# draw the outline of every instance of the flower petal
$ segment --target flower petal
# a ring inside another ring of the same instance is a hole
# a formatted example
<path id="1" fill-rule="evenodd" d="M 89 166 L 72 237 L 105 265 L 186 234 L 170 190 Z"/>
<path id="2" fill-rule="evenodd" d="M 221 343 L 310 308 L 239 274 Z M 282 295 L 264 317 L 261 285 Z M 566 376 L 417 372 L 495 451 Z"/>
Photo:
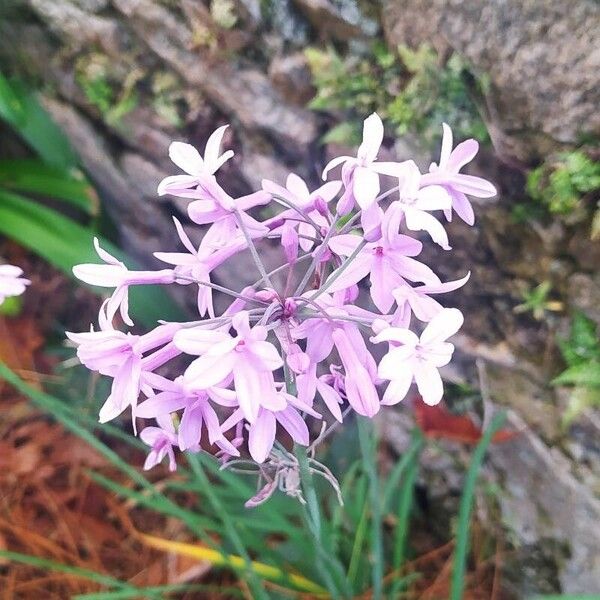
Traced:
<path id="1" fill-rule="evenodd" d="M 374 201 L 380 190 L 380 184 L 378 174 L 368 168 L 362 167 L 357 167 L 354 172 L 353 183 L 353 193 L 356 200 L 360 207 L 364 209 L 368 208 Z"/>
<path id="2" fill-rule="evenodd" d="M 295 409 L 288 406 L 285 410 L 274 413 L 276 419 L 290 435 L 296 443 L 306 446 L 309 444 L 309 432 L 305 421 Z"/>
<path id="3" fill-rule="evenodd" d="M 460 169 L 472 160 L 473 160 L 479 149 L 479 145 L 477 141 L 473 139 L 469 139 L 462 142 L 456 146 L 450 155 L 446 167 L 448 171 L 458 173 Z"/>
<path id="4" fill-rule="evenodd" d="M 458 331 L 464 322 L 464 317 L 460 310 L 453 308 L 445 308 L 436 315 L 429 323 L 421 335 L 420 340 L 422 345 L 429 345 L 438 343 L 444 341 Z"/>
<path id="5" fill-rule="evenodd" d="M 250 427 L 248 442 L 249 450 L 252 457 L 256 462 L 261 463 L 265 461 L 272 447 L 275 440 L 276 428 L 276 421 L 274 415 L 269 411 L 262 409 L 255 421 Z"/>
<path id="6" fill-rule="evenodd" d="M 441 400 L 443 395 L 443 385 L 441 377 L 436 367 L 427 362 L 420 361 L 415 363 L 414 377 L 419 391 L 425 403 L 431 406 L 438 404 Z"/>
<path id="7" fill-rule="evenodd" d="M 173 163 L 174 163 L 184 171 L 190 175 L 197 175 L 204 171 L 204 162 L 197 149 L 189 144 L 181 142 L 172 142 L 169 148 L 169 155 Z"/>
<path id="8" fill-rule="evenodd" d="M 358 151 L 358 157 L 368 162 L 373 162 L 376 158 L 383 140 L 384 132 L 383 124 L 381 119 L 375 112 L 364 120 L 363 127 L 363 139 Z"/>
<path id="9" fill-rule="evenodd" d="M 405 398 L 412 382 L 412 371 L 405 370 L 400 372 L 398 377 L 397 377 L 389 383 L 383 396 L 381 404 L 385 405 L 395 405 Z"/>

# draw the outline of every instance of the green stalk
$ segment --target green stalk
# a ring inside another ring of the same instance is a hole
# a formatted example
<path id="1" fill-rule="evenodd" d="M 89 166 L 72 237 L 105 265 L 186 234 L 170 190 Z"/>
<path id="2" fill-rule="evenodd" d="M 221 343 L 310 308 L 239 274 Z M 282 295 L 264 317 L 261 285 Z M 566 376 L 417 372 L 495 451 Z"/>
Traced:
<path id="1" fill-rule="evenodd" d="M 372 517 L 371 530 L 371 554 L 372 568 L 373 600 L 381 600 L 382 596 L 384 565 L 382 529 L 382 522 L 381 497 L 379 487 L 379 479 L 377 469 L 377 441 L 374 428 L 371 420 L 363 417 L 358 416 L 358 422 L 359 440 L 362 456 L 364 470 L 369 480 L 369 491 Z"/>
<path id="2" fill-rule="evenodd" d="M 193 472 L 196 477 L 204 487 L 205 494 L 223 524 L 227 536 L 238 554 L 244 559 L 249 586 L 254 598 L 261 600 L 268 600 L 268 596 L 258 577 L 252 568 L 251 561 L 245 546 L 240 537 L 231 518 L 213 490 L 212 485 L 196 455 L 188 453 L 187 459 Z"/>
<path id="3" fill-rule="evenodd" d="M 322 284 L 320 288 L 313 293 L 309 298 L 310 300 L 314 300 L 329 289 L 329 288 L 350 265 L 367 244 L 367 242 L 363 240 L 338 268 L 337 270 L 333 272 L 327 280 Z"/>
<path id="4" fill-rule="evenodd" d="M 228 598 L 243 598 L 243 594 L 239 589 L 232 587 L 225 587 L 218 585 L 196 584 L 168 584 L 141 588 L 136 588 L 132 590 L 119 590 L 111 592 L 84 593 L 74 596 L 72 600 L 127 600 L 132 599 L 137 600 L 148 596 L 160 598 L 164 600 L 166 594 L 189 592 L 202 592 L 222 595 L 226 593 Z"/>
<path id="5" fill-rule="evenodd" d="M 368 502 L 365 497 L 362 513 L 356 530 L 355 537 L 352 549 L 350 563 L 348 570 L 348 579 L 353 590 L 355 586 L 359 563 L 365 537 L 368 520 Z"/>
<path id="6" fill-rule="evenodd" d="M 410 514 L 412 509 L 414 485 L 418 471 L 418 466 L 419 454 L 423 443 L 423 439 L 419 430 L 414 430 L 413 437 L 410 448 L 403 458 L 403 461 L 406 466 L 406 473 L 402 481 L 402 487 L 400 491 L 400 497 L 398 505 L 397 522 L 395 530 L 395 534 L 392 569 L 395 573 L 402 567 L 405 561 L 409 526 Z M 406 580 L 398 574 L 394 580 L 390 597 L 392 600 L 398 597 Z"/>
<path id="7" fill-rule="evenodd" d="M 343 570 L 337 558 L 332 555 L 332 549 L 323 536 L 323 532 L 320 505 L 309 463 L 306 448 L 294 443 L 294 454 L 298 462 L 302 489 L 306 504 L 302 504 L 302 509 L 303 518 L 314 540 L 317 557 L 317 569 L 333 599 L 337 599 L 342 597 L 341 589 L 344 589 L 344 597 L 351 597 L 350 589 Z M 286 390 L 289 394 L 296 395 L 297 390 L 293 375 L 284 362 L 284 375 L 286 386 Z"/>
<path id="8" fill-rule="evenodd" d="M 99 573 L 85 568 L 68 565 L 52 560 L 40 557 L 4 550 L 0 550 L 0 558 L 42 569 L 53 570 L 51 571 L 60 572 L 91 581 L 110 588 L 116 588 L 122 591 L 137 593 L 139 598 L 139 588 L 131 584 L 119 580 L 110 576 Z M 153 597 L 158 598 L 157 594 L 152 594 Z"/>
<path id="9" fill-rule="evenodd" d="M 486 451 L 494 435 L 502 426 L 506 418 L 506 411 L 496 413 L 475 450 L 468 470 L 460 503 L 457 535 L 451 586 L 450 600 L 459 600 L 463 598 L 466 563 L 469 547 L 470 519 L 473 503 L 476 480 Z"/>

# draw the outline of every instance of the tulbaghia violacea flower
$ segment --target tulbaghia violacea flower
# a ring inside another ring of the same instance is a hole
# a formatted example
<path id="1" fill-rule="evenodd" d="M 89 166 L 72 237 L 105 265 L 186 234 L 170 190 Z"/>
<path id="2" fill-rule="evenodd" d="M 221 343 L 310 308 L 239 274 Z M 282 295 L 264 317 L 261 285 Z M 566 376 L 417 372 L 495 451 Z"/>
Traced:
<path id="1" fill-rule="evenodd" d="M 363 209 L 369 208 L 374 202 L 380 190 L 379 174 L 397 175 L 401 167 L 401 163 L 383 162 L 376 162 L 381 145 L 383 141 L 384 131 L 383 123 L 377 114 L 373 113 L 364 121 L 362 142 L 357 153 L 357 157 L 343 156 L 335 158 L 328 163 L 323 172 L 323 179 L 327 178 L 329 171 L 338 166 L 343 164 L 342 179 L 346 188 L 345 192 L 338 207 L 338 212 L 341 216 L 349 213 L 355 202 Z"/>
<path id="2" fill-rule="evenodd" d="M 144 443 L 151 447 L 151 451 L 148 455 L 144 464 L 144 470 L 150 469 L 158 464 L 167 456 L 170 471 L 175 471 L 177 466 L 173 447 L 177 445 L 177 436 L 171 417 L 162 415 L 156 418 L 159 427 L 150 426 L 143 429 L 140 434 L 140 437 Z"/>
<path id="3" fill-rule="evenodd" d="M 370 293 L 374 304 L 383 313 L 387 313 L 394 303 L 393 290 L 406 283 L 406 280 L 428 284 L 437 284 L 441 281 L 428 266 L 414 259 L 422 251 L 422 243 L 413 238 L 390 230 L 386 223 L 393 208 L 389 208 L 384 219 L 383 234 L 379 241 L 365 244 L 361 236 L 349 234 L 334 236 L 328 244 L 335 254 L 346 257 L 356 254 L 350 265 L 333 272 L 330 278 L 331 283 L 326 285 L 331 292 L 344 289 L 368 276 L 371 282 Z"/>
<path id="4" fill-rule="evenodd" d="M 160 182 L 158 189 L 158 195 L 169 194 L 184 197 L 198 184 L 202 176 L 212 175 L 226 162 L 235 155 L 231 149 L 220 155 L 220 147 L 223 136 L 228 126 L 226 125 L 215 130 L 206 143 L 204 159 L 194 147 L 186 143 L 174 142 L 169 146 L 169 155 L 172 161 L 188 174 L 167 177 Z"/>
<path id="5" fill-rule="evenodd" d="M 434 242 L 446 250 L 450 250 L 447 234 L 443 226 L 429 211 L 442 210 L 448 211 L 452 205 L 452 199 L 445 187 L 434 185 L 420 187 L 421 172 L 413 161 L 409 162 L 400 179 L 400 200 L 393 203 L 389 210 L 401 210 L 404 216 L 406 227 L 411 231 L 418 231 L 423 230 L 428 232 Z"/>
<path id="6" fill-rule="evenodd" d="M 454 347 L 446 339 L 459 330 L 464 317 L 457 309 L 444 308 L 435 297 L 463 286 L 469 277 L 443 283 L 428 264 L 419 259 L 423 245 L 414 232 L 426 232 L 420 237 L 450 251 L 450 241 L 439 216 L 449 218 L 452 208 L 470 224 L 474 216 L 466 196 L 487 197 L 496 193 L 491 183 L 459 172 L 477 152 L 477 143 L 470 139 L 453 149 L 450 129 L 445 125 L 440 162 L 423 175 L 413 161 L 381 162 L 377 160 L 384 135 L 382 120 L 374 113 L 364 121 L 363 140 L 356 157 L 343 156 L 332 160 L 323 174 L 342 164 L 341 181 L 331 181 L 313 190 L 295 173 L 289 176 L 284 187 L 265 179 L 262 190 L 234 199 L 217 179 L 219 168 L 233 153 L 219 153 L 224 127 L 218 129 L 208 140 L 204 158 L 188 144 L 172 143 L 170 158 L 188 174 L 165 178 L 158 191 L 189 199 L 187 210 L 191 222 L 207 228 L 197 247 L 177 219 L 174 225 L 185 251 L 157 248 L 154 256 L 173 268 L 154 271 L 133 271 L 95 244 L 103 264 L 77 266 L 73 272 L 87 283 L 115 289 L 101 307 L 98 330 L 69 334 L 83 365 L 113 379 L 111 393 L 100 412 L 100 421 L 112 420 L 130 406 L 134 429 L 142 421 L 141 438 L 150 448 L 146 469 L 168 457 L 169 468 L 175 469 L 175 452 L 211 451 L 225 464 L 232 458 L 248 456 L 274 475 L 265 498 L 273 491 L 282 468 L 294 468 L 284 445 L 310 446 L 311 457 L 318 439 L 318 421 L 341 422 L 352 413 L 371 418 L 385 406 L 402 401 L 414 381 L 427 404 L 439 403 L 444 390 L 439 369 L 450 361 Z M 115 329 L 114 318 L 119 310 L 126 325 L 133 325 L 127 310 L 128 287 L 155 283 L 198 286 L 197 319 L 182 323 L 163 323 L 146 333 L 129 333 Z M 256 271 L 256 283 L 230 289 L 216 278 L 225 263 L 234 274 L 234 260 L 243 253 L 245 270 L 250 256 Z M 268 272 L 260 254 L 268 245 L 282 257 L 279 266 Z M 215 292 L 231 298 L 222 311 L 216 311 Z M 387 177 L 388 190 L 380 195 L 380 177 Z M 421 336 L 408 328 L 416 324 Z M 368 278 L 368 293 L 361 289 Z"/>
<path id="7" fill-rule="evenodd" d="M 23 271 L 18 267 L 6 264 L 2 264 L 0 267 L 0 304 L 2 304 L 7 297 L 12 297 L 21 295 L 30 283 L 30 281 L 22 277 Z"/>
<path id="8" fill-rule="evenodd" d="M 106 264 L 81 264 L 73 267 L 73 272 L 76 277 L 87 284 L 102 287 L 115 288 L 112 296 L 106 306 L 109 321 L 119 311 L 124 322 L 128 325 L 133 326 L 128 311 L 128 288 L 132 285 L 157 284 L 172 284 L 175 280 L 175 275 L 172 269 L 157 271 L 130 271 L 125 264 L 100 247 L 98 239 L 94 237 L 94 244 L 97 254 Z"/>
<path id="9" fill-rule="evenodd" d="M 480 198 L 489 198 L 495 196 L 497 192 L 494 186 L 485 179 L 469 175 L 461 174 L 460 170 L 468 163 L 472 161 L 479 149 L 479 145 L 476 140 L 470 139 L 459 144 L 456 148 L 452 149 L 453 141 L 452 131 L 448 125 L 443 123 L 443 138 L 439 164 L 431 163 L 430 172 L 421 178 L 421 186 L 438 185 L 444 186 L 450 194 L 452 199 L 452 207 L 462 220 L 470 225 L 474 225 L 474 211 L 466 195 L 470 195 Z M 451 211 L 446 211 L 447 219 L 451 220 Z"/>
<path id="10" fill-rule="evenodd" d="M 276 390 L 272 372 L 283 366 L 283 360 L 276 348 L 272 343 L 266 341 L 267 331 L 265 327 L 258 325 L 250 328 L 249 317 L 247 311 L 241 311 L 232 318 L 232 325 L 237 335 L 233 336 L 226 332 L 199 328 L 181 330 L 175 337 L 175 344 L 183 352 L 200 355 L 186 370 L 184 377 L 193 386 L 204 389 L 217 385 L 232 375 L 240 407 L 246 419 L 251 423 L 255 421 L 261 406 L 275 410 L 279 410 L 285 407 L 285 403 Z"/>
<path id="11" fill-rule="evenodd" d="M 443 393 L 443 384 L 438 369 L 449 363 L 455 347 L 446 340 L 460 329 L 464 320 L 461 312 L 457 309 L 443 309 L 427 325 L 420 337 L 408 329 L 393 327 L 384 327 L 373 339 L 373 343 L 390 342 L 390 349 L 379 364 L 378 373 L 381 378 L 390 381 L 382 400 L 382 404 L 396 404 L 405 397 L 411 384 L 414 380 L 425 403 L 431 405 L 436 405 L 441 401 Z"/>
<path id="12" fill-rule="evenodd" d="M 317 234 L 314 225 L 318 225 L 323 236 L 329 226 L 329 222 L 323 214 L 323 208 L 340 192 L 342 181 L 330 181 L 311 192 L 306 184 L 298 175 L 291 173 L 287 179 L 285 188 L 269 180 L 262 180 L 262 189 L 275 197 L 279 197 L 296 208 L 288 209 L 275 218 L 286 222 L 278 228 L 273 228 L 272 232 L 282 231 L 286 225 L 297 230 L 299 245 L 306 253 L 314 246 L 314 239 Z M 298 215 L 308 217 L 310 221 L 298 219 Z"/>

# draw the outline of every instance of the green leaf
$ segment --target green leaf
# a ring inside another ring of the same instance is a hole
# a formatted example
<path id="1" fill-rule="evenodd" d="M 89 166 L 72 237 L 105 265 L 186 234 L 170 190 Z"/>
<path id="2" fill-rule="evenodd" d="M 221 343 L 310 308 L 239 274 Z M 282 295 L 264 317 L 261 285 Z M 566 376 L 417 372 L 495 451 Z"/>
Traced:
<path id="1" fill-rule="evenodd" d="M 138 588 L 126 582 L 123 582 L 115 578 L 87 569 L 62 563 L 41 557 L 13 552 L 0 549 L 0 558 L 6 559 L 11 561 L 29 565 L 37 568 L 66 573 L 78 577 L 109 587 L 136 592 Z"/>
<path id="2" fill-rule="evenodd" d="M 66 137 L 43 108 L 34 93 L 29 92 L 21 82 L 9 80 L 0 73 L 0 116 L 17 130 L 19 134 L 39 155 L 46 163 L 62 170 L 66 170 L 77 165 L 77 159 Z"/>
<path id="3" fill-rule="evenodd" d="M 94 189 L 83 176 L 77 177 L 49 165 L 38 159 L 0 160 L 0 186 L 18 192 L 28 193 L 58 199 L 69 203 L 91 216 L 96 216 L 99 211 L 99 201 Z"/>
<path id="4" fill-rule="evenodd" d="M 600 341 L 597 334 L 597 330 L 595 322 L 587 317 L 584 313 L 577 311 L 573 316 L 571 324 L 571 331 L 568 339 L 558 339 L 559 346 L 564 359 L 568 366 L 573 366 L 593 360 L 600 361 Z"/>
<path id="5" fill-rule="evenodd" d="M 94 232 L 65 217 L 59 213 L 19 195 L 0 189 L 0 232 L 41 256 L 71 277 L 73 265 L 88 262 L 95 263 L 100 262 L 94 250 L 93 244 Z M 131 313 L 147 326 L 155 325 L 158 319 L 177 321 L 182 319 L 182 312 L 169 297 L 164 290 L 157 286 L 132 286 L 130 293 Z M 100 240 L 101 245 L 110 253 L 123 260 L 123 253 L 106 240 Z"/>
<path id="6" fill-rule="evenodd" d="M 476 481 L 486 452 L 496 432 L 500 430 L 506 418 L 506 411 L 495 414 L 472 455 L 471 463 L 469 467 L 465 481 L 459 509 L 458 523 L 451 584 L 450 600 L 461 600 L 463 596 L 467 557 L 469 546 L 470 520 L 473 505 Z"/>
<path id="7" fill-rule="evenodd" d="M 600 387 L 600 362 L 594 361 L 587 362 L 572 366 L 567 369 L 552 381 L 553 385 L 577 385 L 595 387 Z"/>
<path id="8" fill-rule="evenodd" d="M 600 405 L 600 387 L 595 387 L 575 386 L 570 396 L 568 405 L 561 419 L 563 427 L 567 427 L 589 407 Z"/>
<path id="9" fill-rule="evenodd" d="M 131 590 L 121 589 L 109 592 L 100 592 L 80 594 L 73 597 L 73 600 L 124 600 L 132 599 L 137 600 L 149 596 L 161 598 L 166 598 L 165 594 L 198 592 L 199 595 L 194 597 L 212 597 L 214 596 L 232 598 L 244 598 L 243 593 L 238 589 L 234 587 L 226 587 L 221 584 L 170 584 L 166 585 L 154 586 L 143 588 L 136 588 Z M 208 596 L 205 596 L 199 592 L 205 592 Z"/>

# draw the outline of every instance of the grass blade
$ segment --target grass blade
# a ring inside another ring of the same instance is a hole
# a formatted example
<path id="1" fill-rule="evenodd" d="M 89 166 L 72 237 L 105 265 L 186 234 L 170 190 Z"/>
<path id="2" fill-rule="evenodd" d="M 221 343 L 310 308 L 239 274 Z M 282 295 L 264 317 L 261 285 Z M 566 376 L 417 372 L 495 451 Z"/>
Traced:
<path id="1" fill-rule="evenodd" d="M 227 562 L 220 553 L 204 546 L 171 541 L 154 536 L 142 535 L 141 539 L 148 545 L 154 548 L 162 550 L 208 562 L 215 566 L 227 566 L 238 572 L 244 573 L 247 569 L 246 560 L 240 556 L 230 555 Z M 327 595 L 327 591 L 323 587 L 300 575 L 292 573 L 286 573 L 280 568 L 255 561 L 250 562 L 252 572 L 269 581 L 280 583 L 291 583 L 297 590 L 318 595 Z"/>
<path id="2" fill-rule="evenodd" d="M 71 277 L 73 266 L 83 262 L 98 263 L 99 259 L 94 250 L 93 244 L 94 232 L 53 210 L 23 196 L 0 189 L 0 232 L 39 255 Z M 173 321 L 182 320 L 182 312 L 160 286 L 133 286 L 130 291 L 131 313 L 146 325 L 155 326 L 158 319 Z M 101 246 L 120 260 L 125 258 L 122 252 L 106 240 L 100 239 Z"/>
<path id="3" fill-rule="evenodd" d="M 83 176 L 77 177 L 48 165 L 39 159 L 0 160 L 0 186 L 18 192 L 38 195 L 64 201 L 79 209 L 90 216 L 97 216 L 99 211 L 99 199 L 94 189 Z"/>
<path id="4" fill-rule="evenodd" d="M 187 453 L 187 460 L 195 476 L 205 488 L 205 492 L 212 507 L 222 522 L 226 534 L 236 551 L 240 554 L 244 569 L 248 578 L 248 584 L 255 598 L 265 600 L 269 599 L 254 569 L 246 549 L 237 531 L 229 514 L 214 492 L 211 483 L 208 478 L 201 463 L 196 455 Z M 228 563 L 232 568 L 236 568 L 234 558 L 240 558 L 229 556 Z"/>
<path id="5" fill-rule="evenodd" d="M 369 506 L 366 497 L 365 500 L 361 516 L 355 534 L 348 571 L 348 579 L 352 588 L 355 589 L 359 563 L 362 552 L 364 541 L 366 534 L 368 518 L 368 510 Z"/>
<path id="6" fill-rule="evenodd" d="M 164 599 L 166 594 L 178 593 L 201 592 L 209 592 L 225 595 L 229 598 L 243 598 L 243 593 L 239 589 L 232 587 L 225 587 L 220 585 L 200 584 L 172 584 L 166 585 L 154 586 L 132 590 L 118 590 L 109 592 L 89 593 L 79 594 L 73 597 L 73 600 L 125 600 L 142 598 L 147 595 Z"/>
<path id="7" fill-rule="evenodd" d="M 415 459 L 415 455 L 420 449 L 423 443 L 422 436 L 420 430 L 416 429 L 413 432 L 413 437 L 410 445 L 408 449 L 391 471 L 387 477 L 383 492 L 383 513 L 386 514 L 393 510 L 392 503 L 405 472 Z"/>
<path id="8" fill-rule="evenodd" d="M 383 551 L 381 498 L 379 488 L 379 478 L 377 470 L 377 441 L 374 427 L 371 420 L 358 416 L 359 440 L 362 454 L 364 470 L 369 479 L 369 485 L 370 505 L 372 517 L 371 522 L 371 552 L 372 566 L 373 600 L 378 600 L 382 598 L 384 563 Z"/>
<path id="9" fill-rule="evenodd" d="M 398 597 L 403 586 L 407 580 L 399 576 L 399 572 L 405 562 L 410 516 L 412 508 L 415 482 L 418 471 L 420 451 L 423 445 L 423 437 L 419 430 L 415 428 L 410 448 L 402 459 L 406 466 L 406 475 L 402 479 L 395 532 L 392 569 L 398 576 L 394 579 L 390 597 L 393 599 Z"/>
<path id="10" fill-rule="evenodd" d="M 18 81 L 8 79 L 0 72 L 0 117 L 10 124 L 29 145 L 48 164 L 62 170 L 66 170 L 77 165 L 77 158 L 66 137 L 39 102 L 35 94 L 26 89 L 24 85 Z"/>
<path id="11" fill-rule="evenodd" d="M 486 451 L 494 435 L 502 426 L 506 418 L 506 411 L 496 413 L 483 435 L 475 450 L 468 470 L 460 503 L 457 535 L 452 576 L 450 600 L 461 600 L 463 597 L 466 563 L 469 545 L 470 523 L 470 518 L 473 504 L 476 480 Z"/>
<path id="12" fill-rule="evenodd" d="M 88 580 L 110 588 L 116 588 L 133 592 L 139 593 L 138 588 L 126 582 L 121 581 L 108 575 L 105 575 L 85 568 L 68 565 L 52 560 L 44 558 L 0 549 L 0 558 L 42 569 L 50 570 L 64 573 Z"/>

